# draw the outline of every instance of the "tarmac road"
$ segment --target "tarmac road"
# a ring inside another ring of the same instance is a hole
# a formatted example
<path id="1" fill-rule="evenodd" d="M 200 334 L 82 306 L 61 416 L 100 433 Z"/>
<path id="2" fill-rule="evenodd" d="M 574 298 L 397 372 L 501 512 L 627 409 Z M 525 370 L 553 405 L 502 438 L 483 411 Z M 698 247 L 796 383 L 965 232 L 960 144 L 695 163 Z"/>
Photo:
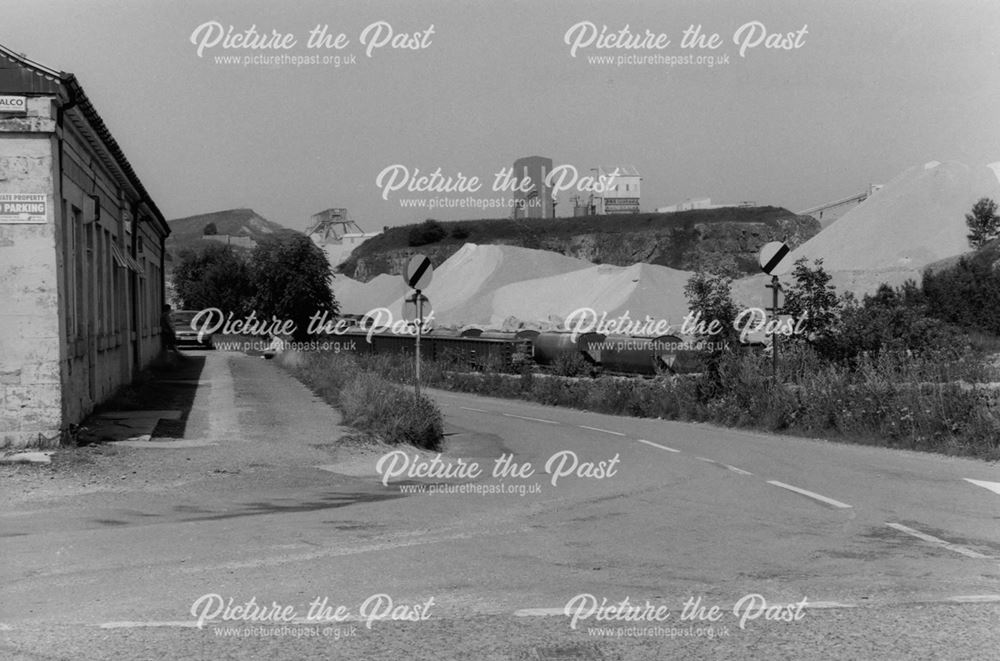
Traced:
<path id="1" fill-rule="evenodd" d="M 0 608 L 0 657 L 19 659 L 275 658 L 436 659 L 905 658 L 1000 659 L 1000 494 L 990 489 L 1000 478 L 995 464 L 660 421 L 610 416 L 430 390 L 446 415 L 448 443 L 438 465 L 432 453 L 395 455 L 398 468 L 445 466 L 458 473 L 477 463 L 482 475 L 447 479 L 383 474 L 393 448 L 366 449 L 344 441 L 338 415 L 272 362 L 228 352 L 207 353 L 183 439 L 97 456 L 89 473 L 20 475 L 2 482 L 5 511 L 0 514 L 3 598 Z M 503 457 L 508 475 L 491 474 Z"/>

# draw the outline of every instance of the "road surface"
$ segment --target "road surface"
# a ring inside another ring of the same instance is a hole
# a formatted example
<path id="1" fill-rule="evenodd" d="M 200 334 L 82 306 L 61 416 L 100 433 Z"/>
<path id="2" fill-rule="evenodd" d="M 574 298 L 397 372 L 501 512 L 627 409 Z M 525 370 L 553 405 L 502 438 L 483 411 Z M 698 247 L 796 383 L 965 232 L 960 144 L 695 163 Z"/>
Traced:
<path id="1" fill-rule="evenodd" d="M 225 352 L 192 353 L 205 367 L 190 383 L 195 398 L 180 440 L 117 448 L 78 471 L 21 473 L 3 479 L 0 657 L 13 659 L 320 658 L 354 659 L 1000 658 L 1000 470 L 984 462 L 669 422 L 620 417 L 430 390 L 445 414 L 447 439 L 444 454 L 359 446 L 346 437 L 338 414 L 271 361 Z"/>

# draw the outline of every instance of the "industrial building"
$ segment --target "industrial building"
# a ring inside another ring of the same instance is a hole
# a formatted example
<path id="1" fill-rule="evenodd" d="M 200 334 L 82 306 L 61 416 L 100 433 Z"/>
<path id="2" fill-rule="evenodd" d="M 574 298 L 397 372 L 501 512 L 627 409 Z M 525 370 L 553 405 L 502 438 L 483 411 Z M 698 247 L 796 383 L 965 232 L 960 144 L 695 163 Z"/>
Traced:
<path id="1" fill-rule="evenodd" d="M 593 201 L 597 215 L 628 213 L 639 213 L 641 194 L 640 185 L 642 177 L 634 166 L 621 166 L 605 167 L 596 168 L 598 182 L 602 184 L 603 189 L 595 193 Z"/>
<path id="2" fill-rule="evenodd" d="M 515 203 L 513 213 L 515 219 L 520 218 L 546 219 L 555 217 L 555 205 L 552 195 L 551 187 L 545 184 L 546 177 L 553 171 L 553 162 L 551 158 L 536 156 L 530 156 L 517 159 L 513 165 L 513 179 L 517 184 L 514 194 Z"/>
<path id="3" fill-rule="evenodd" d="M 0 436 L 5 447 L 50 446 L 59 443 L 97 404 L 128 383 L 162 351 L 159 320 L 164 299 L 164 243 L 170 228 L 74 75 L 55 71 L 0 46 Z"/>
<path id="4" fill-rule="evenodd" d="M 656 208 L 656 212 L 661 213 L 675 213 L 684 211 L 699 210 L 705 210 L 729 208 L 746 208 L 758 206 L 755 201 L 742 201 L 738 203 L 720 204 L 713 204 L 710 198 L 699 198 L 697 199 L 689 199 L 681 203 L 669 206 Z"/>

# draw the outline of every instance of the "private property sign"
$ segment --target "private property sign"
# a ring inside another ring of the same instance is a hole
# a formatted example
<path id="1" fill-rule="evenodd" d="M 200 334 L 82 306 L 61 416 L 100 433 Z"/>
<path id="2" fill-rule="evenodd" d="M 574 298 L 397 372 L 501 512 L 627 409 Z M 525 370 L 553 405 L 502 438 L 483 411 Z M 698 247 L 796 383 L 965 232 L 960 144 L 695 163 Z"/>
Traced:
<path id="1" fill-rule="evenodd" d="M 21 194 L 0 194 L 0 223 L 47 223 L 47 194 L 19 193 Z"/>

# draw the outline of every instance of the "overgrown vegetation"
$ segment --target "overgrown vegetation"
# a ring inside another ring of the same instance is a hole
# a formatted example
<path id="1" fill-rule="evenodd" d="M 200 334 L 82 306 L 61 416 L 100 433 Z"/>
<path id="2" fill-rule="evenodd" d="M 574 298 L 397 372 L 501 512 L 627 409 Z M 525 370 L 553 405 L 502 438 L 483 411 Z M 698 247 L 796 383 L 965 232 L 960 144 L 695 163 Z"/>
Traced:
<path id="1" fill-rule="evenodd" d="M 377 364 L 340 354 L 290 352 L 282 355 L 278 360 L 298 378 L 326 401 L 342 412 L 345 423 L 388 444 L 408 444 L 431 450 L 439 449 L 443 436 L 443 416 L 432 400 L 424 396 L 418 397 L 408 389 L 381 376 Z"/>

